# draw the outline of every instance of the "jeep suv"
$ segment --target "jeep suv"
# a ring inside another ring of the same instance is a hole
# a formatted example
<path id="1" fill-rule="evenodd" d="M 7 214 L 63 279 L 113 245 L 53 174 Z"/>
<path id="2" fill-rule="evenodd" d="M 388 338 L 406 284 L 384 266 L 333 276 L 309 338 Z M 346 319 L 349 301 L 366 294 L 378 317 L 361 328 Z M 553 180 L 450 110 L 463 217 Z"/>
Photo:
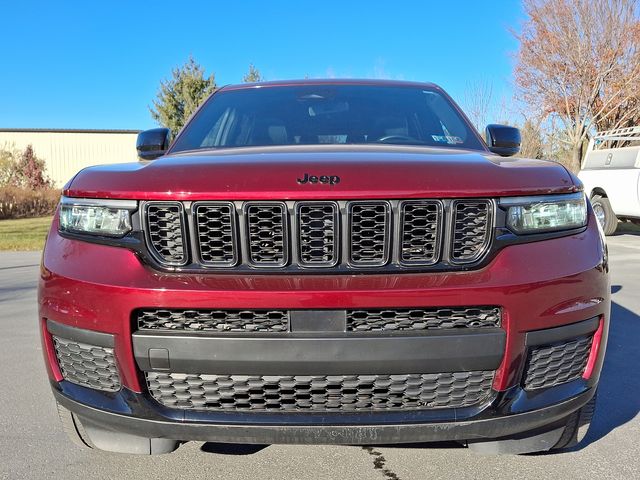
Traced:
<path id="1" fill-rule="evenodd" d="M 447 94 L 434 84 L 381 81 L 307 81 L 239 85 L 220 88 L 204 103 L 170 144 L 166 128 L 142 132 L 137 140 L 141 162 L 84 168 L 66 185 L 46 243 L 39 282 L 39 318 L 48 375 L 64 427 L 78 444 L 110 451 L 151 454 L 169 452 L 185 441 L 310 444 L 377 444 L 456 440 L 482 452 L 517 453 L 557 449 L 577 444 L 591 421 L 605 348 L 610 306 L 607 255 L 602 233 L 578 179 L 555 162 L 508 158 L 519 151 L 519 132 L 512 127 L 489 125 L 486 143 Z"/>

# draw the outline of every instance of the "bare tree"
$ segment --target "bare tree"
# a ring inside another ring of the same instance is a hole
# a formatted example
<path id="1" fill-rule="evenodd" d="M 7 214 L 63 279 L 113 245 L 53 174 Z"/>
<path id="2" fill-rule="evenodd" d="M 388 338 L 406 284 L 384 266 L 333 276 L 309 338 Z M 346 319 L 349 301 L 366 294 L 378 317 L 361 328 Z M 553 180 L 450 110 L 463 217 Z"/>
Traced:
<path id="1" fill-rule="evenodd" d="M 593 128 L 614 128 L 640 119 L 640 22 L 638 18 L 638 4 L 636 0 L 524 0 L 524 7 L 528 18 L 517 36 L 520 42 L 515 71 L 515 79 L 521 96 L 533 111 L 541 112 L 545 116 L 557 116 L 563 125 L 563 139 L 571 153 L 567 166 L 575 171 L 579 169 L 585 142 Z"/>
<path id="2" fill-rule="evenodd" d="M 484 132 L 492 106 L 493 89 L 492 84 L 486 81 L 476 80 L 478 81 L 468 82 L 463 97 L 463 109 L 473 124 L 479 132 Z"/>
<path id="3" fill-rule="evenodd" d="M 545 157 L 544 147 L 545 148 L 541 126 L 539 122 L 535 119 L 526 118 L 520 129 L 521 131 L 521 145 L 520 154 L 522 157 L 540 159 Z"/>

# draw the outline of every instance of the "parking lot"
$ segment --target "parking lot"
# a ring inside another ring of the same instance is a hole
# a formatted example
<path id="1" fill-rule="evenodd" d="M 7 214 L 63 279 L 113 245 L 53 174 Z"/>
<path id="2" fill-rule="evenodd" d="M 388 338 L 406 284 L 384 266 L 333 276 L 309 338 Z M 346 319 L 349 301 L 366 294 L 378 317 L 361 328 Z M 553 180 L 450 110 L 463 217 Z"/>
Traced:
<path id="1" fill-rule="evenodd" d="M 607 356 L 600 389 L 596 417 L 586 441 L 576 450 L 564 454 L 515 456 L 480 456 L 454 444 L 363 448 L 354 446 L 248 446 L 193 443 L 185 444 L 172 454 L 152 457 L 129 456 L 82 451 L 68 441 L 59 424 L 44 370 L 36 321 L 36 285 L 38 273 L 39 252 L 20 253 L 0 252 L 0 364 L 4 387 L 0 389 L 0 479 L 89 479 L 139 478 L 168 479 L 183 478 L 258 479 L 409 479 L 548 478 L 640 478 L 640 306 L 640 236 L 625 234 L 609 238 L 613 294 L 612 319 Z"/>

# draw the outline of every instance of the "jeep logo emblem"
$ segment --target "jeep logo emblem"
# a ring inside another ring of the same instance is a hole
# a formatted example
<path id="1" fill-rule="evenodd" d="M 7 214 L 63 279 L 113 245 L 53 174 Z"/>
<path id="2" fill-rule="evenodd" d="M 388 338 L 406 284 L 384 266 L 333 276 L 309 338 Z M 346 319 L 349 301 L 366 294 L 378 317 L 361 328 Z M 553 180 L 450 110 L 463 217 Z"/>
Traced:
<path id="1" fill-rule="evenodd" d="M 340 183 L 340 177 L 335 175 L 328 176 L 324 175 L 320 176 L 310 175 L 305 172 L 303 178 L 298 178 L 297 181 L 300 185 L 309 183 L 314 184 L 319 183 L 333 185 Z"/>

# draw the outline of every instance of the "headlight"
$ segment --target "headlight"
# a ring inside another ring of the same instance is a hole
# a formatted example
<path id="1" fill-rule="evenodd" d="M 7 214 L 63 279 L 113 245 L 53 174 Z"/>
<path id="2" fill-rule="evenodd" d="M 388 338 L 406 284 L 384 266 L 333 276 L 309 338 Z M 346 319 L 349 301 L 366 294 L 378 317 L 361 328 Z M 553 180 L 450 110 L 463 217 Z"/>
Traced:
<path id="1" fill-rule="evenodd" d="M 506 222 L 509 229 L 518 234 L 524 234 L 565 230 L 583 227 L 587 222 L 587 206 L 584 192 L 574 194 L 505 198 L 500 200 L 500 205 L 506 209 L 507 218 Z"/>
<path id="2" fill-rule="evenodd" d="M 77 198 L 62 197 L 60 209 L 60 230 L 67 232 L 116 237 L 120 237 L 132 230 L 131 214 L 137 207 L 137 202 L 128 200 L 77 199 Z"/>

